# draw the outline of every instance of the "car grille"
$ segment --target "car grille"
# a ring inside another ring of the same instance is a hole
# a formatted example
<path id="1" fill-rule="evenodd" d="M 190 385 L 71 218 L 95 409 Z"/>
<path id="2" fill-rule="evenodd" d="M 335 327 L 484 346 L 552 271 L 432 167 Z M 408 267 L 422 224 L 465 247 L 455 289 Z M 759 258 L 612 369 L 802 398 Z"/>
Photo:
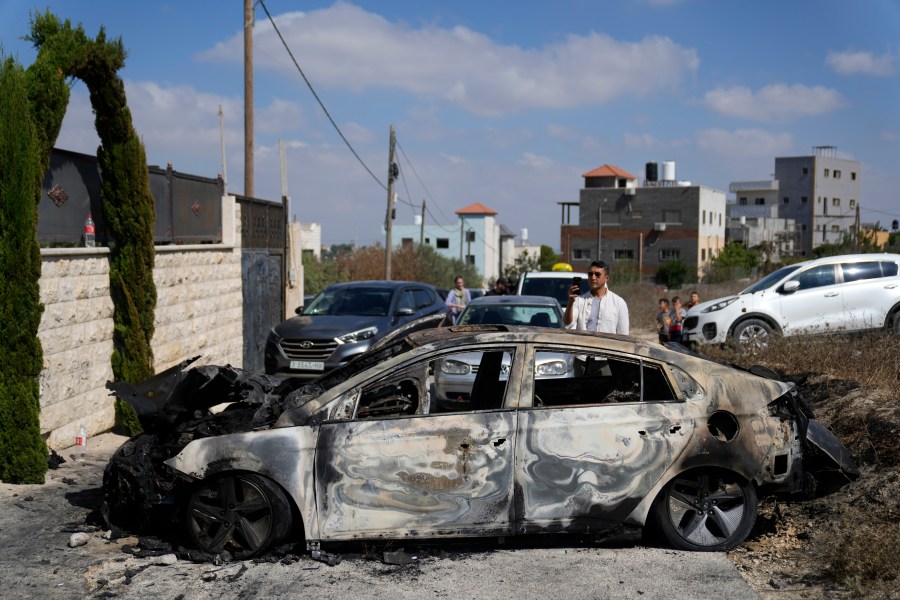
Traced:
<path id="1" fill-rule="evenodd" d="M 684 329 L 692 329 L 696 327 L 700 318 L 696 316 L 685 318 L 684 323 Z"/>
<path id="2" fill-rule="evenodd" d="M 292 360 L 324 360 L 331 356 L 339 344 L 334 340 L 289 340 L 285 339 L 280 342 L 281 349 L 288 358 Z"/>

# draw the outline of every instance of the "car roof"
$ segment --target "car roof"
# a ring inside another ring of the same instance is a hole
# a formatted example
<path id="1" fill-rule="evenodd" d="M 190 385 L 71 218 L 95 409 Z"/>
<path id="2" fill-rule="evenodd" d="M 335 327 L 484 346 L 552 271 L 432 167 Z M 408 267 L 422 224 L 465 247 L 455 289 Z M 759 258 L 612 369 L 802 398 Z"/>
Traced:
<path id="1" fill-rule="evenodd" d="M 523 306 L 527 305 L 540 306 L 551 306 L 558 305 L 558 301 L 554 297 L 531 295 L 496 295 L 492 296 L 483 296 L 472 299 L 469 306 L 496 305 L 512 305 Z"/>
<path id="2" fill-rule="evenodd" d="M 580 345 L 613 348 L 628 352 L 648 354 L 657 350 L 672 353 L 654 342 L 654 344 L 632 337 L 615 334 L 608 334 L 574 330 L 518 325 L 463 325 L 422 330 L 409 334 L 405 339 L 414 346 L 452 342 L 456 344 L 464 344 L 472 342 L 493 343 L 537 342 L 565 344 L 577 341 Z"/>
<path id="3" fill-rule="evenodd" d="M 525 278 L 547 278 L 566 279 L 570 279 L 575 276 L 578 276 L 583 273 L 579 271 L 542 271 L 538 272 L 526 272 L 520 277 L 520 281 Z"/>
<path id="4" fill-rule="evenodd" d="M 361 286 L 370 287 L 378 287 L 390 289 L 395 289 L 407 286 L 416 286 L 436 289 L 432 285 L 420 282 L 406 281 L 367 280 L 355 281 L 343 282 L 332 285 L 325 289 L 337 289 L 349 287 L 357 287 Z"/>
<path id="5" fill-rule="evenodd" d="M 884 253 L 869 253 L 865 254 L 853 254 L 829 256 L 802 262 L 797 264 L 804 267 L 822 264 L 830 264 L 840 262 L 855 262 L 864 261 L 883 260 L 896 262 L 900 262 L 900 254 Z"/>

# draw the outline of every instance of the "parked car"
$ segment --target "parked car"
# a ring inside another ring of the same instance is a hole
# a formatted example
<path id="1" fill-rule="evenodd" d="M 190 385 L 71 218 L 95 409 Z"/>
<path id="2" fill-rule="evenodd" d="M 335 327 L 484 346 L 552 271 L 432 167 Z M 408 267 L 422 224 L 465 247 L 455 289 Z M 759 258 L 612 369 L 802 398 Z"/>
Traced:
<path id="1" fill-rule="evenodd" d="M 458 326 L 482 324 L 528 325 L 561 329 L 564 325 L 562 310 L 555 298 L 543 296 L 513 296 L 487 296 L 474 299 L 461 313 Z M 451 358 L 437 361 L 434 377 L 434 389 L 437 400 L 443 407 L 467 408 L 471 406 L 470 395 L 482 357 L 481 351 L 456 355 Z M 562 377 L 571 376 L 572 364 L 565 361 L 565 357 L 546 356 L 543 361 L 534 367 L 540 377 Z M 505 355 L 501 367 L 501 377 L 506 377 L 510 363 L 510 356 Z"/>
<path id="2" fill-rule="evenodd" d="M 212 558 L 226 552 L 239 561 L 262 553 L 286 537 L 303 536 L 311 552 L 330 541 L 511 535 L 546 532 L 594 532 L 621 526 L 656 526 L 674 547 L 691 550 L 726 550 L 742 542 L 754 526 L 758 494 L 805 490 L 816 463 L 854 476 L 857 467 L 841 443 L 813 419 L 795 385 L 774 380 L 766 369 L 737 370 L 695 355 L 621 336 L 543 328 L 487 325 L 428 329 L 391 341 L 310 383 L 208 365 L 188 370 L 189 360 L 141 384 L 110 382 L 107 386 L 134 408 L 145 433 L 126 442 L 112 457 L 104 474 L 105 513 L 116 525 L 165 535 L 179 526 L 191 543 Z M 430 394 L 436 362 L 474 351 L 483 354 L 468 411 L 444 411 Z M 575 377 L 562 379 L 536 378 L 533 366 L 548 353 L 568 353 L 584 367 Z M 511 357 L 507 377 L 500 375 L 503 355 Z M 230 401 L 225 411 L 210 408 Z"/>
<path id="3" fill-rule="evenodd" d="M 265 350 L 265 373 L 310 379 L 345 364 L 354 357 L 366 351 L 371 344 L 393 330 L 421 317 L 446 312 L 446 306 L 439 298 L 434 287 L 426 284 L 402 281 L 357 281 L 331 285 L 317 295 L 310 303 L 298 309 L 298 316 L 285 321 L 272 329 L 267 340 Z"/>
<path id="4" fill-rule="evenodd" d="M 900 334 L 900 254 L 861 254 L 828 257 L 789 265 L 775 271 L 736 295 L 705 302 L 691 308 L 684 322 L 683 339 L 685 343 L 704 344 L 721 344 L 729 341 L 736 347 L 751 350 L 765 347 L 773 335 L 821 334 L 881 329 L 888 329 Z"/>
<path id="5" fill-rule="evenodd" d="M 589 290 L 586 274 L 568 271 L 551 271 L 549 272 L 527 272 L 520 276 L 515 294 L 524 295 L 548 296 L 556 299 L 564 310 L 568 303 L 568 291 L 572 284 L 574 277 L 581 277 L 581 294 Z"/>

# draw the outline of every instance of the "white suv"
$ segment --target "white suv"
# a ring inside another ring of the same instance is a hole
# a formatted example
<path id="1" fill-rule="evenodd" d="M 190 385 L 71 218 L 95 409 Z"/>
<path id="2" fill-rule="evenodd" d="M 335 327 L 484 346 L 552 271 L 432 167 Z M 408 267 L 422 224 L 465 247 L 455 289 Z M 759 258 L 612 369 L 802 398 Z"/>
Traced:
<path id="1" fill-rule="evenodd" d="M 690 309 L 684 323 L 683 336 L 684 343 L 719 344 L 729 341 L 738 348 L 751 349 L 765 347 L 773 334 L 789 335 L 846 332 L 886 328 L 900 334 L 900 254 L 861 254 L 828 257 L 785 266 L 752 285 L 737 295 L 702 303 Z"/>

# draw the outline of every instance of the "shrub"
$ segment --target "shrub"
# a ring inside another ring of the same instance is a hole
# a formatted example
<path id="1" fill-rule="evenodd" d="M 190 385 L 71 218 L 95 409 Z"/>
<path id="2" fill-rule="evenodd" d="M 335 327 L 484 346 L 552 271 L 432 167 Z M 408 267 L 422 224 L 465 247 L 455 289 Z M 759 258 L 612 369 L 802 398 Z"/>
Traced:
<path id="1" fill-rule="evenodd" d="M 42 350 L 37 334 L 43 308 L 40 302 L 39 287 L 41 260 L 37 237 L 37 205 L 34 199 L 42 173 L 39 168 L 38 141 L 28 109 L 25 72 L 10 58 L 0 63 L 0 272 L 3 284 L 0 288 L 0 480 L 15 483 L 42 483 L 46 472 L 48 451 L 40 433 L 38 377 L 42 366 Z"/>
<path id="2" fill-rule="evenodd" d="M 673 259 L 665 262 L 659 267 L 655 279 L 657 283 L 662 284 L 670 288 L 679 288 L 687 281 L 690 273 L 690 269 L 685 261 L 681 259 Z"/>

